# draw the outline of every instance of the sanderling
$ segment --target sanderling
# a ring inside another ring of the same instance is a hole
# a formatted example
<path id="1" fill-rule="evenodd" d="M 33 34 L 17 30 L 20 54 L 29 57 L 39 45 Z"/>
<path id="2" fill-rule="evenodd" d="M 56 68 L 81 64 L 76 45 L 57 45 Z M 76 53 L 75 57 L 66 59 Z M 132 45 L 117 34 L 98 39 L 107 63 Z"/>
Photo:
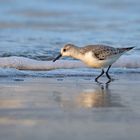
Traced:
<path id="1" fill-rule="evenodd" d="M 101 74 L 95 78 L 95 81 L 98 82 L 98 78 L 102 76 L 105 73 L 107 77 L 111 82 L 111 78 L 109 74 L 108 73 L 111 66 L 121 55 L 130 50 L 134 48 L 135 47 L 119 48 L 115 48 L 105 45 L 89 45 L 81 48 L 76 46 L 72 44 L 66 44 L 61 50 L 60 54 L 52 61 L 54 62 L 62 56 L 66 56 L 76 58 L 74 59 L 78 59 L 82 61 L 88 66 L 94 68 L 101 68 L 102 70 Z M 107 68 L 106 72 L 105 71 L 104 73 L 104 68 Z"/>

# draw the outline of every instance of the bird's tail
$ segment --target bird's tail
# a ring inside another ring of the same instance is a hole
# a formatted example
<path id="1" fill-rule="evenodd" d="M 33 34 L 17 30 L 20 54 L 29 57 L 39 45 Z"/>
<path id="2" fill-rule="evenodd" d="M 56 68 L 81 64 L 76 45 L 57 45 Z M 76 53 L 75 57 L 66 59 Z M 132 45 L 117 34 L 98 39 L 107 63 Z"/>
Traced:
<path id="1" fill-rule="evenodd" d="M 135 48 L 135 46 L 131 46 L 133 47 L 121 48 L 120 47 L 119 52 L 122 53 L 126 52 L 134 48 Z"/>
<path id="2" fill-rule="evenodd" d="M 124 50 L 128 51 L 136 47 L 134 46 L 131 47 L 123 48 Z"/>

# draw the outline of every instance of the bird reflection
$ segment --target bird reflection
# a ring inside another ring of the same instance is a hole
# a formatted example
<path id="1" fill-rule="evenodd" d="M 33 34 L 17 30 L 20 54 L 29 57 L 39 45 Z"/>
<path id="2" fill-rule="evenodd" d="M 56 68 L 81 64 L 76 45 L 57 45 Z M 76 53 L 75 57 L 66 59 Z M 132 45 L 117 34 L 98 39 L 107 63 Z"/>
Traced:
<path id="1" fill-rule="evenodd" d="M 107 90 L 102 87 L 97 87 L 99 88 L 88 90 L 86 90 L 81 93 L 77 96 L 75 102 L 76 100 L 77 106 L 78 106 L 86 108 L 100 107 L 109 106 L 110 102 L 110 98 L 109 94 L 110 95 Z"/>
<path id="2" fill-rule="evenodd" d="M 112 105 L 111 100 L 111 90 L 110 92 L 108 85 L 109 87 L 109 83 L 107 83 L 104 85 L 100 83 L 98 83 L 98 86 L 96 88 L 92 89 L 85 90 L 79 94 L 76 98 L 76 102 L 78 106 L 85 108 L 101 107 L 108 107 Z"/>
<path id="3" fill-rule="evenodd" d="M 79 107 L 77 108 L 90 108 L 107 107 L 120 107 L 122 106 L 120 102 L 120 96 L 119 98 L 117 94 L 112 95 L 111 90 L 109 88 L 109 84 L 104 84 L 106 85 L 100 84 L 97 85 L 97 86 L 93 88 L 89 88 L 85 89 L 82 91 L 78 93 L 74 94 L 73 95 L 71 98 L 69 98 L 62 96 L 61 97 L 57 97 L 57 102 L 62 106 L 60 107 L 72 109 Z"/>

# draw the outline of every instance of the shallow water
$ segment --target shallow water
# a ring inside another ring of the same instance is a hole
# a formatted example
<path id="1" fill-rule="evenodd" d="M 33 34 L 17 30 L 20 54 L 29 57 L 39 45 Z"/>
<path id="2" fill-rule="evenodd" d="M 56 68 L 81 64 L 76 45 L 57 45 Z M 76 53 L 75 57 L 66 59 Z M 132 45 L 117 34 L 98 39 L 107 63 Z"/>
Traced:
<path id="1" fill-rule="evenodd" d="M 37 78 L 25 79 L 25 81 L 22 81 L 10 79 L 6 80 L 5 79 L 1 80 L 0 87 L 1 91 L 0 96 L 0 138 L 4 140 L 17 140 L 32 139 L 39 140 L 37 139 L 49 140 L 53 139 L 62 140 L 68 139 L 69 140 L 73 139 L 78 140 L 89 140 L 93 139 L 102 140 L 100 139 L 109 140 L 115 139 L 128 140 L 132 140 L 130 139 L 139 140 L 139 123 L 140 119 L 139 98 L 140 100 L 139 91 L 140 91 L 139 84 L 139 78 L 133 78 L 139 76 L 134 74 L 128 76 L 127 74 L 122 76 L 120 80 L 116 80 L 108 85 L 103 84 L 99 85 L 93 82 L 93 79 L 86 79 L 82 77 L 78 78 Z M 106 79 L 102 77 L 102 81 L 106 82 Z"/>

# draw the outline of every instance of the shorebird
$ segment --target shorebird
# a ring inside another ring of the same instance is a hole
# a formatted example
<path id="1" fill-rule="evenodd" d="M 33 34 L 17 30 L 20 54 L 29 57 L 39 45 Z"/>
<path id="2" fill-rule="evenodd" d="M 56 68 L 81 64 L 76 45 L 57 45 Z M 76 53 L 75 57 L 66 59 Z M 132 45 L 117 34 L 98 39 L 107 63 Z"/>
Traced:
<path id="1" fill-rule="evenodd" d="M 60 54 L 52 61 L 54 62 L 62 56 L 72 57 L 73 58 L 78 59 L 82 61 L 89 67 L 95 68 L 99 68 L 102 69 L 101 74 L 96 77 L 95 80 L 97 83 L 100 76 L 101 77 L 105 72 L 106 74 L 106 75 L 110 82 L 112 80 L 109 74 L 109 69 L 110 69 L 112 64 L 122 55 L 126 52 L 134 48 L 135 47 L 119 48 L 115 48 L 110 46 L 104 45 L 88 45 L 84 47 L 79 47 L 75 45 L 71 44 L 67 44 L 62 48 L 61 49 Z M 107 68 L 106 73 L 104 70 L 104 68 Z"/>

